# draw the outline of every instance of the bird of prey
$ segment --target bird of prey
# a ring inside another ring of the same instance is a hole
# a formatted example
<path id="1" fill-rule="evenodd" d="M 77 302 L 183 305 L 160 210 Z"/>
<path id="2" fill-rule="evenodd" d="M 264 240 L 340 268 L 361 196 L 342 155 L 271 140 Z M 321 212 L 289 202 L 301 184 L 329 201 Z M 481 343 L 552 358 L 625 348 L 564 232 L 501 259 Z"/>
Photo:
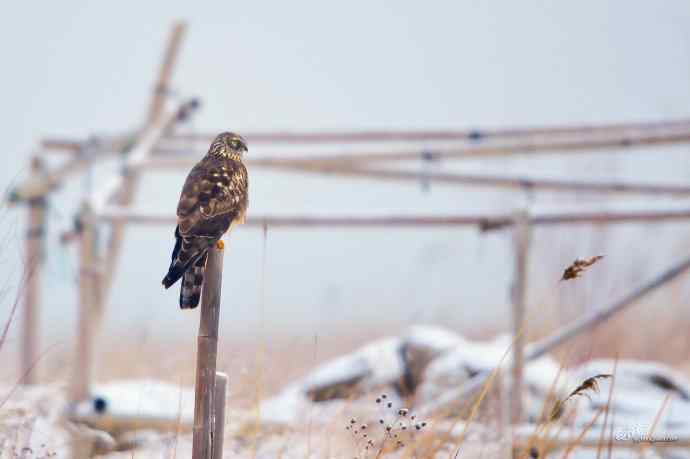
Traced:
<path id="1" fill-rule="evenodd" d="M 235 224 L 243 223 L 248 203 L 248 173 L 242 161 L 243 155 L 247 150 L 246 142 L 240 135 L 224 131 L 216 137 L 205 156 L 190 172 L 183 187 L 177 209 L 177 226 L 175 232 L 176 241 L 172 254 L 172 259 L 168 272 L 162 282 L 166 290 L 182 277 L 180 304 L 181 309 L 195 308 L 199 303 L 208 249 L 218 242 L 224 234 Z"/>

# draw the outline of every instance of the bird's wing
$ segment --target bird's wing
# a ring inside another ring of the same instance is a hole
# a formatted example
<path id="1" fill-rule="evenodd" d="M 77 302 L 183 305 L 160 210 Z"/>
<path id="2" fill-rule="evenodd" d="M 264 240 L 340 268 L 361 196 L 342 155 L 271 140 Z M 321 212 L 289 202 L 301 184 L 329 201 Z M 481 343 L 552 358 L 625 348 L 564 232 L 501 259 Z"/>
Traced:
<path id="1" fill-rule="evenodd" d="M 220 237 L 227 229 L 231 222 L 243 216 L 247 200 L 248 177 L 246 169 L 240 162 L 230 161 L 218 161 L 211 158 L 205 158 L 194 167 L 187 178 L 183 188 L 177 210 L 180 233 L 185 236 Z M 219 222 L 227 222 L 227 225 L 223 224 L 219 226 Z"/>

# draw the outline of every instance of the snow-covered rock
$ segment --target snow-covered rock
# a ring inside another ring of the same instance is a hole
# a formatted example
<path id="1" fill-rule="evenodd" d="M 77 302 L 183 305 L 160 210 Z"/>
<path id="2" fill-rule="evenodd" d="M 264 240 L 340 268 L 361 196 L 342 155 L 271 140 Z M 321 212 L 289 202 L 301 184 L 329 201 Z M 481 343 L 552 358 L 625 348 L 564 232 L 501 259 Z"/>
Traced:
<path id="1" fill-rule="evenodd" d="M 424 326 L 416 326 L 411 329 L 403 339 L 400 349 L 400 353 L 403 363 L 403 374 L 398 389 L 405 395 L 410 395 L 414 393 L 422 382 L 424 373 L 429 364 L 435 359 L 451 350 L 466 347 L 469 343 L 461 336 L 440 327 Z"/>
<path id="2" fill-rule="evenodd" d="M 69 415 L 72 419 L 100 429 L 115 433 L 142 428 L 153 428 L 161 430 L 177 430 L 178 426 L 184 430 L 192 424 L 194 409 L 194 393 L 192 388 L 183 387 L 157 380 L 122 380 L 96 385 L 93 389 L 91 398 L 71 407 Z"/>
<path id="3" fill-rule="evenodd" d="M 491 341 L 481 342 L 464 341 L 462 345 L 447 352 L 430 363 L 422 378 L 424 382 L 418 390 L 418 401 L 420 405 L 434 405 L 440 394 L 451 393 L 480 373 L 489 373 L 500 366 L 502 371 L 495 378 L 487 401 L 501 393 L 501 384 L 505 388 L 510 384 L 512 357 L 509 351 L 512 341 L 508 335 L 502 335 Z M 547 355 L 536 360 L 526 363 L 524 371 L 524 403 L 529 419 L 537 419 L 541 415 L 544 402 L 549 394 L 562 395 L 566 386 L 564 378 L 559 376 L 560 368 L 557 362 Z"/>
<path id="4" fill-rule="evenodd" d="M 347 355 L 343 356 L 323 365 L 308 375 L 298 384 L 309 398 L 314 401 L 323 401 L 342 398 L 347 398 L 358 392 L 363 392 L 398 381 L 403 373 L 403 363 L 399 352 L 401 344 L 400 338 L 395 337 L 379 339 Z"/>
<path id="5" fill-rule="evenodd" d="M 401 338 L 384 338 L 375 341 L 347 355 L 335 359 L 322 365 L 300 380 L 291 384 L 277 395 L 261 403 L 261 414 L 262 422 L 290 425 L 321 414 L 325 416 L 343 409 L 344 405 L 352 403 L 353 397 L 393 384 L 400 380 L 404 369 L 400 354 Z"/>

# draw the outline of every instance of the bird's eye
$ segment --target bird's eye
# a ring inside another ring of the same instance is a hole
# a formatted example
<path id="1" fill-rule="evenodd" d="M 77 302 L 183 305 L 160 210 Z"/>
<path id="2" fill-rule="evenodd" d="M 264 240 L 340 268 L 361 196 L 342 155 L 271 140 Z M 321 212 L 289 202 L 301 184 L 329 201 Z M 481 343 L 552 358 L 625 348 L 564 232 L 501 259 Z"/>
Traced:
<path id="1" fill-rule="evenodd" d="M 239 142 L 237 140 L 233 140 L 231 143 L 231 146 L 235 149 L 237 149 L 239 146 Z"/>

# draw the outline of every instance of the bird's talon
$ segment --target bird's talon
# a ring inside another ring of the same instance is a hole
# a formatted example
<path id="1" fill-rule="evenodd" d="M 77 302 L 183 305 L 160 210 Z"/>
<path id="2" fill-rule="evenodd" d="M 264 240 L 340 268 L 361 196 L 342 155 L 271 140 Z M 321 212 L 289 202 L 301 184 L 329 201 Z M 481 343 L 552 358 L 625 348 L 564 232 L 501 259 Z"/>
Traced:
<path id="1" fill-rule="evenodd" d="M 220 240 L 216 242 L 216 245 L 217 249 L 222 250 L 224 250 L 224 241 Z"/>

